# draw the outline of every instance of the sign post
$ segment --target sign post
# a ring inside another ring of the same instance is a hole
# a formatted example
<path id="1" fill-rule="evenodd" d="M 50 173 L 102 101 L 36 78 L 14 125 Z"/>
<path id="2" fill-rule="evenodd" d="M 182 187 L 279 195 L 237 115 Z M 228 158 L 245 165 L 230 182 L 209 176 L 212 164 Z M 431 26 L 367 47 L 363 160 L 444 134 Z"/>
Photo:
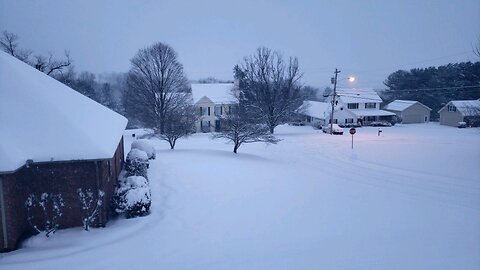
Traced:
<path id="1" fill-rule="evenodd" d="M 352 136 L 352 141 L 351 146 L 353 150 L 353 136 L 356 132 L 356 129 L 352 127 L 353 128 L 350 128 L 349 132 Z"/>

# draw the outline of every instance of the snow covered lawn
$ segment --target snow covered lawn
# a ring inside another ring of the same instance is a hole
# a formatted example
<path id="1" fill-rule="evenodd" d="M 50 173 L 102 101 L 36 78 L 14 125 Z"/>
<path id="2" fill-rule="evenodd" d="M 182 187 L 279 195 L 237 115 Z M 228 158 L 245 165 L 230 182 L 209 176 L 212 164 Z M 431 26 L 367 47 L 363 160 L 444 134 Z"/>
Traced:
<path id="1" fill-rule="evenodd" d="M 0 255 L 0 269 L 70 269 L 338 269 L 480 269 L 480 129 L 459 129 L 431 124 L 413 124 L 384 128 L 381 136 L 377 137 L 377 128 L 359 128 L 355 136 L 354 149 L 350 148 L 350 135 L 332 136 L 308 127 L 281 126 L 275 131 L 282 140 L 278 145 L 251 144 L 241 146 L 238 156 L 232 153 L 232 146 L 220 141 L 211 141 L 208 134 L 198 134 L 178 142 L 175 150 L 169 150 L 166 142 L 154 140 L 158 158 L 151 162 L 149 174 L 153 202 L 151 215 L 143 218 L 113 221 L 105 228 L 84 232 L 79 228 L 60 231 L 50 239 L 40 236 L 29 239 L 22 250 Z M 129 132 L 126 137 L 127 152 L 132 139 Z"/>

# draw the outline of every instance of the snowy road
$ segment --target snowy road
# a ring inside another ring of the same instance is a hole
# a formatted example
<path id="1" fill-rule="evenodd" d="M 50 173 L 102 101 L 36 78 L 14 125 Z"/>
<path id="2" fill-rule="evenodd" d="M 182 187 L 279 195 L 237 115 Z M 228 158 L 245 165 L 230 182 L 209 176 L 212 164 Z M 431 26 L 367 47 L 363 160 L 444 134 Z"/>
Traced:
<path id="1" fill-rule="evenodd" d="M 350 149 L 350 135 L 336 136 L 327 135 L 307 127 L 279 127 L 276 134 L 283 140 L 277 145 L 252 144 L 240 147 L 238 156 L 231 153 L 232 146 L 219 141 L 213 141 L 204 133 L 179 142 L 176 150 L 170 152 L 166 143 L 156 141 L 157 159 L 151 163 L 150 176 L 154 202 L 151 215 L 140 219 L 114 221 L 106 228 L 87 233 L 78 228 L 60 231 L 52 238 L 35 237 L 29 240 L 23 249 L 0 256 L 0 269 L 270 269 L 480 269 L 480 129 L 457 129 L 430 124 L 426 125 L 406 125 L 386 128 L 379 138 L 374 127 L 357 129 L 354 150 Z"/>

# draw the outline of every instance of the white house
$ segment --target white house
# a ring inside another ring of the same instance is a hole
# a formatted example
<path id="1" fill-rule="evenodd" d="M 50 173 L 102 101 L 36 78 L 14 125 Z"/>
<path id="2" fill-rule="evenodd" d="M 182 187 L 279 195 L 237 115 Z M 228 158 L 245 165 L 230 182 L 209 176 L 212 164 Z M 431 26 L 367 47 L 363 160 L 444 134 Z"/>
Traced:
<path id="1" fill-rule="evenodd" d="M 366 125 L 376 121 L 390 121 L 395 114 L 384 110 L 380 110 L 380 104 L 382 100 L 375 91 L 362 89 L 338 89 L 335 101 L 333 117 L 333 123 L 346 126 L 353 125 Z M 331 107 L 331 103 L 332 97 L 327 98 L 327 102 L 305 101 L 297 111 L 300 114 L 305 116 L 305 120 L 308 124 L 315 125 L 324 125 L 330 123 Z"/>
<path id="2" fill-rule="evenodd" d="M 330 118 L 332 107 L 330 102 L 304 101 L 302 105 L 297 109 L 297 113 L 304 116 L 303 120 L 306 124 L 311 125 L 317 127 L 323 126 L 330 122 Z M 334 109 L 334 117 L 333 122 L 343 125 L 353 125 L 358 123 L 352 119 L 356 119 L 356 115 L 349 110 L 341 108 L 337 105 Z M 339 121 L 340 118 L 344 121 Z"/>
<path id="3" fill-rule="evenodd" d="M 437 112 L 440 114 L 440 124 L 443 125 L 453 126 L 457 127 L 459 124 L 459 122 L 466 122 L 470 126 L 478 126 L 480 123 L 480 100 L 455 100 L 449 102 Z"/>
<path id="4" fill-rule="evenodd" d="M 206 132 L 217 131 L 221 128 L 220 123 L 219 116 L 227 114 L 231 109 L 232 105 L 236 104 L 237 100 L 233 91 L 234 87 L 234 83 L 204 83 L 206 84 L 194 83 L 196 84 L 191 84 L 193 100 L 194 104 L 197 108 L 200 116 L 197 122 L 196 127 L 197 132 Z"/>
<path id="5" fill-rule="evenodd" d="M 394 100 L 394 101 L 386 105 L 384 109 L 395 113 L 401 119 L 403 124 L 414 123 L 426 123 L 430 121 L 430 113 L 432 109 L 421 103 L 417 101 L 407 100 Z"/>

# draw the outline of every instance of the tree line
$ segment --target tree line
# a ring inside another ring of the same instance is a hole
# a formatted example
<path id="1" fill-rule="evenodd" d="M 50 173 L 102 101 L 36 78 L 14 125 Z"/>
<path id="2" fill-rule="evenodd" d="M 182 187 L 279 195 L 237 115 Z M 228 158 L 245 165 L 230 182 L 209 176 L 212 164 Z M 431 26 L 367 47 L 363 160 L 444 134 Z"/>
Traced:
<path id="1" fill-rule="evenodd" d="M 436 120 L 439 118 L 438 111 L 440 109 L 451 100 L 471 100 L 480 98 L 480 62 L 471 62 L 451 63 L 436 67 L 420 68 L 416 68 L 408 70 L 399 70 L 392 73 L 388 77 L 383 83 L 389 88 L 381 93 L 383 99 L 385 103 L 398 99 L 419 101 L 432 109 L 431 119 Z"/>

